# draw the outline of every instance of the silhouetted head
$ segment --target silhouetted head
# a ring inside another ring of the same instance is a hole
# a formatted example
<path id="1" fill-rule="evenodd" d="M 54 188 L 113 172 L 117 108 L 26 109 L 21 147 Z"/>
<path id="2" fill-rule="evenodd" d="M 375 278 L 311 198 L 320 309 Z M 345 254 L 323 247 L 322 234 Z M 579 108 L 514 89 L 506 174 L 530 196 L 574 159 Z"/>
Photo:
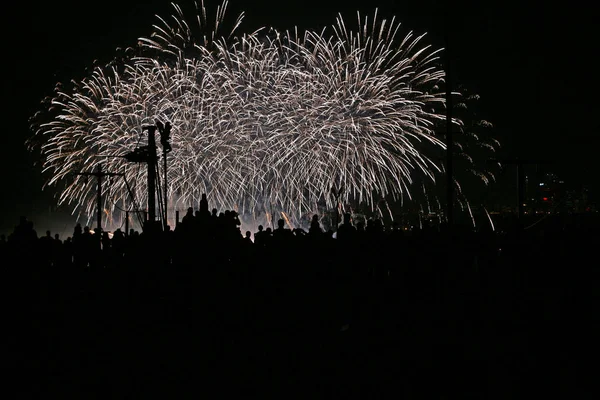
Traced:
<path id="1" fill-rule="evenodd" d="M 46 237 L 50 237 L 49 238 L 51 237 L 51 232 L 52 231 L 48 230 L 46 232 Z"/>
<path id="2" fill-rule="evenodd" d="M 285 222 L 284 219 L 279 219 L 278 222 L 278 227 L 279 229 L 283 229 L 284 227 Z"/>
<path id="3" fill-rule="evenodd" d="M 194 209 L 193 211 L 193 207 L 189 207 L 187 210 L 187 214 L 189 215 L 193 215 Z"/>
<path id="4" fill-rule="evenodd" d="M 58 233 L 54 235 L 55 240 L 59 240 L 59 234 Z"/>
<path id="5" fill-rule="evenodd" d="M 258 228 L 259 232 L 262 232 L 264 228 L 262 225 L 259 225 Z"/>
<path id="6" fill-rule="evenodd" d="M 272 229 L 269 227 L 268 227 L 265 232 L 268 234 L 271 234 L 272 233 Z"/>
<path id="7" fill-rule="evenodd" d="M 87 233 L 89 233 L 90 232 L 90 228 L 87 226 L 84 227 L 84 232 Z"/>
<path id="8" fill-rule="evenodd" d="M 204 192 L 202 195 L 202 200 L 207 200 L 207 196 Z"/>
<path id="9" fill-rule="evenodd" d="M 213 216 L 217 216 L 217 214 L 218 210 L 215 208 L 212 209 L 212 214 Z"/>
<path id="10" fill-rule="evenodd" d="M 251 232 L 250 231 L 246 231 L 245 235 L 246 237 L 246 238 L 250 239 L 251 235 Z"/>
<path id="11" fill-rule="evenodd" d="M 351 217 L 350 213 L 344 213 L 343 218 L 343 223 L 346 224 L 350 224 Z"/>

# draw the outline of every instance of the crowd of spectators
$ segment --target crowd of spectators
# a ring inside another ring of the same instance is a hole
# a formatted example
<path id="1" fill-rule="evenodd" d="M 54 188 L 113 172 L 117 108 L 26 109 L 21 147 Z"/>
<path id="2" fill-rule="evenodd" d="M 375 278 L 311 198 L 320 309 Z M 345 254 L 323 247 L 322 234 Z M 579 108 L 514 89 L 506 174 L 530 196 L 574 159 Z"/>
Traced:
<path id="1" fill-rule="evenodd" d="M 600 244 L 596 220 L 584 215 L 551 218 L 531 230 L 493 231 L 441 225 L 409 230 L 374 219 L 355 226 L 349 214 L 344 215 L 336 233 L 324 230 L 315 215 L 308 230 L 286 228 L 285 220 L 279 220 L 275 229 L 259 227 L 257 232 L 242 232 L 236 212 L 210 210 L 205 202 L 198 211 L 190 208 L 175 229 L 158 232 L 95 232 L 78 224 L 65 240 L 49 231 L 39 237 L 32 222 L 22 217 L 11 236 L 0 238 L 6 319 L 14 326 L 16 355 L 7 361 L 18 374 L 36 378 L 36 385 L 19 387 L 23 395 L 63 390 L 151 393 L 158 389 L 208 392 L 208 387 L 227 393 L 263 394 L 285 388 L 278 396 L 289 395 L 293 390 L 339 396 L 359 395 L 363 398 L 379 398 L 388 393 L 416 398 L 450 398 L 454 394 L 469 398 L 508 398 L 521 391 L 540 397 L 557 391 L 570 398 L 583 379 L 578 357 L 586 353 L 586 338 L 594 332 L 585 324 L 598 324 L 593 312 L 599 279 L 595 250 Z"/>

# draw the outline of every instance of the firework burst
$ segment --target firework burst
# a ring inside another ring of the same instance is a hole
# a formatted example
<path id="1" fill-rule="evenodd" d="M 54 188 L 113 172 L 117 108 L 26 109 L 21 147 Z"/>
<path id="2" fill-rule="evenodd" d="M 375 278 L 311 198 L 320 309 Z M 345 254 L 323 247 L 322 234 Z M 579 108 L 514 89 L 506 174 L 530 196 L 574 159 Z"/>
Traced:
<path id="1" fill-rule="evenodd" d="M 181 209 L 197 203 L 204 192 L 217 209 L 234 209 L 243 214 L 253 215 L 285 211 L 296 223 L 320 207 L 335 208 L 331 188 L 342 188 L 339 201 L 345 204 L 375 204 L 374 198 L 409 199 L 417 180 L 435 181 L 435 174 L 442 170 L 436 156 L 445 146 L 435 133 L 444 119 L 444 94 L 438 88 L 445 75 L 437 64 L 438 52 L 423 44 L 423 36 L 400 35 L 398 22 L 358 16 L 357 28 L 352 30 L 340 15 L 328 34 L 309 31 L 280 32 L 267 28 L 246 34 L 237 35 L 243 16 L 238 16 L 229 32 L 221 35 L 227 2 L 219 5 L 214 22 L 209 21 L 203 3 L 196 11 L 196 18 L 187 20 L 179 5 L 169 20 L 160 18 L 152 35 L 105 66 L 96 67 L 90 76 L 66 88 L 59 86 L 45 108 L 33 118 L 31 147 L 41 149 L 44 170 L 49 173 L 48 185 L 61 185 L 59 203 L 71 203 L 91 216 L 94 209 L 95 183 L 73 173 L 91 171 L 101 162 L 106 170 L 124 172 L 125 180 L 113 181 L 104 196 L 108 210 L 127 198 L 126 181 L 134 187 L 139 202 L 146 203 L 146 169 L 119 158 L 145 142 L 141 133 L 142 126 L 160 121 L 173 125 L 169 170 L 168 194 L 173 208 Z"/>

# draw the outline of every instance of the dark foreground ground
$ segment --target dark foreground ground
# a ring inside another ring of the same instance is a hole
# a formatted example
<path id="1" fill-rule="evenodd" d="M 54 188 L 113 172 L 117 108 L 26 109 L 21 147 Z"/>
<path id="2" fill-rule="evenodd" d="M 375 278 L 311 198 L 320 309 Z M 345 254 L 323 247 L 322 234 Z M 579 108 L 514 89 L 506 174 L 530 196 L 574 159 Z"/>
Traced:
<path id="1" fill-rule="evenodd" d="M 450 262 L 442 251 L 378 261 L 375 272 L 358 256 L 363 267 L 344 272 L 344 262 L 322 262 L 303 269 L 280 255 L 280 262 L 244 268 L 220 267 L 123 268 L 75 269 L 52 270 L 15 262 L 3 264 L 3 329 L 5 336 L 4 376 L 18 398 L 74 394 L 79 396 L 134 397 L 158 396 L 172 398 L 207 396 L 225 398 L 276 396 L 280 397 L 476 399 L 539 398 L 595 398 L 592 384 L 598 360 L 593 349 L 598 340 L 598 259 L 592 242 L 572 242 L 567 248 L 520 245 L 476 259 L 464 255 Z"/>

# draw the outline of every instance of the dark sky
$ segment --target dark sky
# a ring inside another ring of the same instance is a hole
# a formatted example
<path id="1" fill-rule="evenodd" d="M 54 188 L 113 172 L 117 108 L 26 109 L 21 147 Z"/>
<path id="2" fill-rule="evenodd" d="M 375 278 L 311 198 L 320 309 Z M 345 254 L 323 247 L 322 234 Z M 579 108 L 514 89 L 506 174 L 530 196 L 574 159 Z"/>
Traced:
<path id="1" fill-rule="evenodd" d="M 361 2 L 345 0 L 291 0 L 279 1 L 231 0 L 229 17 L 242 10 L 247 14 L 242 30 L 250 30 L 267 24 L 284 30 L 297 25 L 301 28 L 320 28 L 334 22 L 337 13 L 354 20 L 357 9 L 370 15 L 377 6 L 381 16 L 390 17 L 395 14 L 403 24 L 405 31 L 428 32 L 428 40 L 437 47 L 443 47 L 444 23 L 451 20 L 449 32 L 451 55 L 456 80 L 467 85 L 482 96 L 482 108 L 486 118 L 495 123 L 497 135 L 503 143 L 502 156 L 551 159 L 555 161 L 552 168 L 566 180 L 575 184 L 597 184 L 599 169 L 596 160 L 599 126 L 596 111 L 599 105 L 597 72 L 596 35 L 592 34 L 594 13 L 592 9 L 563 9 L 545 4 L 538 7 L 503 1 L 455 2 L 433 1 L 372 0 Z M 5 12 L 2 27 L 4 87 L 2 99 L 4 124 L 3 140 L 0 152 L 2 193 L 0 223 L 2 229 L 14 226 L 20 214 L 42 218 L 51 206 L 52 191 L 41 191 L 43 180 L 40 169 L 33 166 L 33 158 L 22 144 L 29 135 L 27 118 L 39 109 L 39 100 L 52 93 L 55 82 L 85 75 L 84 70 L 93 60 L 108 61 L 118 46 L 124 47 L 135 44 L 137 37 L 149 35 L 156 14 L 167 15 L 171 12 L 170 2 L 154 0 L 136 2 L 127 0 L 94 2 L 57 0 L 20 2 Z M 206 5 L 212 9 L 218 1 L 205 0 Z M 192 3 L 186 0 L 180 3 L 187 6 Z"/>

